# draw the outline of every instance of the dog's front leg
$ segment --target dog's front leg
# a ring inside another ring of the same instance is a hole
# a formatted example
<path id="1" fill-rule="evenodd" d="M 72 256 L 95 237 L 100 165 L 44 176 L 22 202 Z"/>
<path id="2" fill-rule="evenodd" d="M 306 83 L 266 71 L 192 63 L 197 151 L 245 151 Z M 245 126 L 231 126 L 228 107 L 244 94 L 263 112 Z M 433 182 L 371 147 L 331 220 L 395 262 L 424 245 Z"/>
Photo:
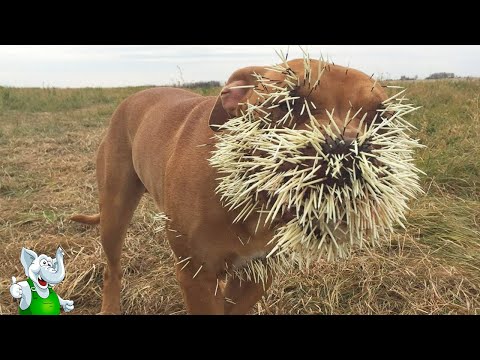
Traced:
<path id="1" fill-rule="evenodd" d="M 180 284 L 188 313 L 196 315 L 207 314 L 224 314 L 224 298 L 215 273 L 207 268 L 202 264 L 198 264 L 193 261 L 186 266 L 183 264 L 176 265 L 177 278 Z"/>
<path id="2" fill-rule="evenodd" d="M 272 276 L 271 273 L 265 281 L 265 284 L 251 281 L 241 281 L 237 278 L 229 278 L 225 287 L 225 297 L 226 301 L 224 307 L 225 314 L 234 315 L 240 315 L 245 314 L 251 310 L 253 306 L 257 303 L 270 286 L 272 282 Z"/>

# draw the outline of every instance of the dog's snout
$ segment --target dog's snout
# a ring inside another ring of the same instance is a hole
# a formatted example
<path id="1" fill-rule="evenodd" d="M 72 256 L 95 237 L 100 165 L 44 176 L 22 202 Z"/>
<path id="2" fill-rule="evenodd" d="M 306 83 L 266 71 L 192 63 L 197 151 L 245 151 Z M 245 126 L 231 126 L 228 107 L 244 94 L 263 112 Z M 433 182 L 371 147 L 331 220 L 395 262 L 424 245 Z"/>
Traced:
<path id="1" fill-rule="evenodd" d="M 325 143 L 323 147 L 323 152 L 330 154 L 346 155 L 350 153 L 350 149 L 353 147 L 353 143 L 356 138 L 345 137 L 347 136 L 341 136 L 333 138 L 329 136 L 325 138 Z"/>

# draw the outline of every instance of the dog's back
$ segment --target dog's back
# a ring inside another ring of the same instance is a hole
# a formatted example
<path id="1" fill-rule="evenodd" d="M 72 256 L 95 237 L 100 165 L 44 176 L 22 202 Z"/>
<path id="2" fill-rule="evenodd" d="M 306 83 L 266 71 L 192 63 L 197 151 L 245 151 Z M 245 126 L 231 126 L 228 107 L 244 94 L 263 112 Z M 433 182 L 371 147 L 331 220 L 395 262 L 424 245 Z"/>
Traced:
<path id="1" fill-rule="evenodd" d="M 161 211 L 164 210 L 164 193 L 168 191 L 164 182 L 168 170 L 168 179 L 174 178 L 176 188 L 185 176 L 195 176 L 191 171 L 196 169 L 201 161 L 205 161 L 204 151 L 210 151 L 206 148 L 202 149 L 200 145 L 206 144 L 213 133 L 208 124 L 208 117 L 216 97 L 204 97 L 185 90 L 166 88 L 168 89 L 154 89 L 144 94 L 140 93 L 133 97 L 127 105 L 128 120 L 140 113 L 141 119 L 131 119 L 137 123 L 129 132 L 129 139 L 132 149 L 132 161 L 137 174 L 146 188 L 152 195 Z M 184 171 L 177 179 L 173 174 L 180 168 Z M 202 170 L 203 174 L 208 171 L 214 172 L 210 168 Z M 183 191 L 189 191 L 186 187 Z M 203 157 L 198 155 L 202 153 Z"/>
<path id="2" fill-rule="evenodd" d="M 106 133 L 97 151 L 97 180 L 99 188 L 104 187 L 102 179 L 115 178 L 116 171 L 123 167 L 133 168 L 147 191 L 163 198 L 158 181 L 165 176 L 165 167 L 179 140 L 187 140 L 178 136 L 183 129 L 190 129 L 192 125 L 186 125 L 188 113 L 192 112 L 198 105 L 206 102 L 211 103 L 215 102 L 215 97 L 205 97 L 183 89 L 163 87 L 159 87 L 141 91 L 130 96 L 119 105 L 111 117 Z M 100 214 L 90 216 L 86 215 L 74 215 L 69 219 L 86 224 L 98 224 L 100 220 Z M 111 175 L 104 174 L 107 168 L 114 170 Z M 208 114 L 202 113 L 196 116 L 208 118 Z M 207 124 L 202 132 L 211 132 Z M 196 134 L 201 135 L 202 131 L 196 130 Z M 163 207 L 162 203 L 157 202 L 157 206 Z M 150 176 L 153 171 L 155 176 Z M 150 180 L 155 179 L 154 183 Z"/>

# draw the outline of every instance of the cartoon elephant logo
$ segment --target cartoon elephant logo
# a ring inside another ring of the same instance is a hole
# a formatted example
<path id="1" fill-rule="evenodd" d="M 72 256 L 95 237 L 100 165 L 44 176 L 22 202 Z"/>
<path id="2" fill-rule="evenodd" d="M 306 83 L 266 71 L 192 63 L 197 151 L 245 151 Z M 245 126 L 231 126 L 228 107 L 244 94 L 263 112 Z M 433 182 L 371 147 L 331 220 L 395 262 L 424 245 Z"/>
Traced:
<path id="1" fill-rule="evenodd" d="M 12 284 L 10 287 L 10 292 L 13 297 L 17 299 L 21 299 L 19 305 L 19 315 L 59 315 L 61 306 L 65 312 L 73 311 L 74 307 L 72 300 L 65 300 L 56 294 L 52 286 L 60 283 L 65 278 L 65 270 L 63 258 L 64 253 L 60 246 L 57 250 L 55 259 L 43 254 L 38 255 L 33 251 L 22 247 L 20 259 L 28 279 L 17 283 L 15 277 L 12 277 Z"/>

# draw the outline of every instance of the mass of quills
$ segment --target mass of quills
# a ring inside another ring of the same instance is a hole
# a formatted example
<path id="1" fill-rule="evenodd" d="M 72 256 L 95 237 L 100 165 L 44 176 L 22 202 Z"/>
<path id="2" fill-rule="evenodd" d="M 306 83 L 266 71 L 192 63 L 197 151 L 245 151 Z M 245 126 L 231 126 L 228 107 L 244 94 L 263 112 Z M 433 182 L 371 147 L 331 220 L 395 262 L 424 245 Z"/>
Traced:
<path id="1" fill-rule="evenodd" d="M 405 89 L 386 100 L 369 125 L 366 120 L 367 113 L 362 114 L 362 109 L 348 111 L 342 126 L 338 126 L 334 120 L 334 109 L 325 109 L 330 122 L 326 125 L 321 123 L 311 114 L 315 104 L 306 98 L 295 96 L 295 88 L 307 85 L 311 91 L 316 90 L 322 79 L 322 75 L 334 65 L 322 59 L 318 61 L 317 77 L 312 78 L 312 65 L 309 54 L 304 52 L 304 74 L 300 78 L 288 65 L 286 56 L 280 51 L 281 64 L 266 68 L 285 77 L 281 83 L 255 73 L 256 85 L 240 87 L 252 89 L 261 101 L 254 104 L 247 102 L 240 116 L 228 120 L 215 136 L 215 148 L 209 161 L 220 175 L 216 191 L 225 207 L 230 211 L 239 211 L 234 222 L 242 222 L 254 214 L 258 216 L 257 229 L 261 226 L 276 226 L 274 236 L 269 244 L 273 246 L 266 258 L 254 259 L 241 268 L 225 266 L 226 274 L 245 280 L 265 283 L 269 272 L 283 272 L 295 265 L 306 266 L 323 258 L 329 261 L 348 256 L 353 246 L 374 245 L 392 231 L 395 223 L 403 227 L 404 213 L 408 208 L 407 201 L 422 192 L 417 175 L 422 172 L 413 165 L 413 152 L 422 145 L 408 135 L 414 127 L 403 118 L 416 109 L 404 96 Z M 357 136 L 350 144 L 344 141 L 343 134 L 350 120 L 362 115 Z M 300 115 L 309 114 L 306 129 L 296 129 L 293 110 L 296 101 L 302 104 Z M 280 120 L 272 121 L 271 110 L 282 105 L 288 109 Z M 333 143 L 344 151 L 331 151 Z M 278 217 L 289 220 L 273 225 Z M 188 265 L 188 258 L 179 260 Z"/>
<path id="2" fill-rule="evenodd" d="M 342 136 L 350 120 L 362 114 L 362 109 L 348 111 L 341 128 L 333 119 L 334 109 L 326 110 L 329 120 L 328 125 L 322 124 L 312 115 L 311 108 L 316 109 L 315 104 L 305 98 L 291 95 L 298 86 L 308 86 L 314 91 L 332 64 L 319 60 L 316 79 L 312 79 L 312 65 L 308 53 L 304 54 L 305 73 L 301 78 L 290 69 L 283 53 L 279 53 L 282 63 L 266 69 L 286 76 L 282 85 L 254 72 L 257 84 L 251 87 L 262 101 L 255 104 L 246 103 L 246 110 L 219 127 L 220 132 L 215 136 L 217 145 L 209 162 L 221 176 L 216 191 L 227 210 L 240 210 L 234 222 L 244 221 L 253 214 L 266 214 L 263 225 L 271 224 L 279 216 L 294 212 L 287 224 L 279 225 L 271 242 L 275 245 L 266 258 L 278 256 L 285 253 L 307 263 L 322 258 L 329 260 L 347 256 L 352 245 L 374 244 L 398 224 L 403 227 L 404 213 L 408 209 L 407 200 L 422 192 L 418 180 L 419 171 L 413 163 L 413 152 L 420 144 L 408 135 L 413 127 L 403 117 L 417 109 L 404 98 L 404 90 L 386 100 L 370 124 L 365 123 L 366 111 L 361 119 L 359 128 L 364 130 L 350 143 L 346 144 Z M 309 120 L 305 130 L 295 129 L 293 107 L 296 101 L 302 103 L 301 115 L 308 114 Z M 270 110 L 282 104 L 286 104 L 288 111 L 279 121 L 272 121 Z M 337 152 L 329 150 L 332 143 L 346 147 L 349 151 Z"/>

